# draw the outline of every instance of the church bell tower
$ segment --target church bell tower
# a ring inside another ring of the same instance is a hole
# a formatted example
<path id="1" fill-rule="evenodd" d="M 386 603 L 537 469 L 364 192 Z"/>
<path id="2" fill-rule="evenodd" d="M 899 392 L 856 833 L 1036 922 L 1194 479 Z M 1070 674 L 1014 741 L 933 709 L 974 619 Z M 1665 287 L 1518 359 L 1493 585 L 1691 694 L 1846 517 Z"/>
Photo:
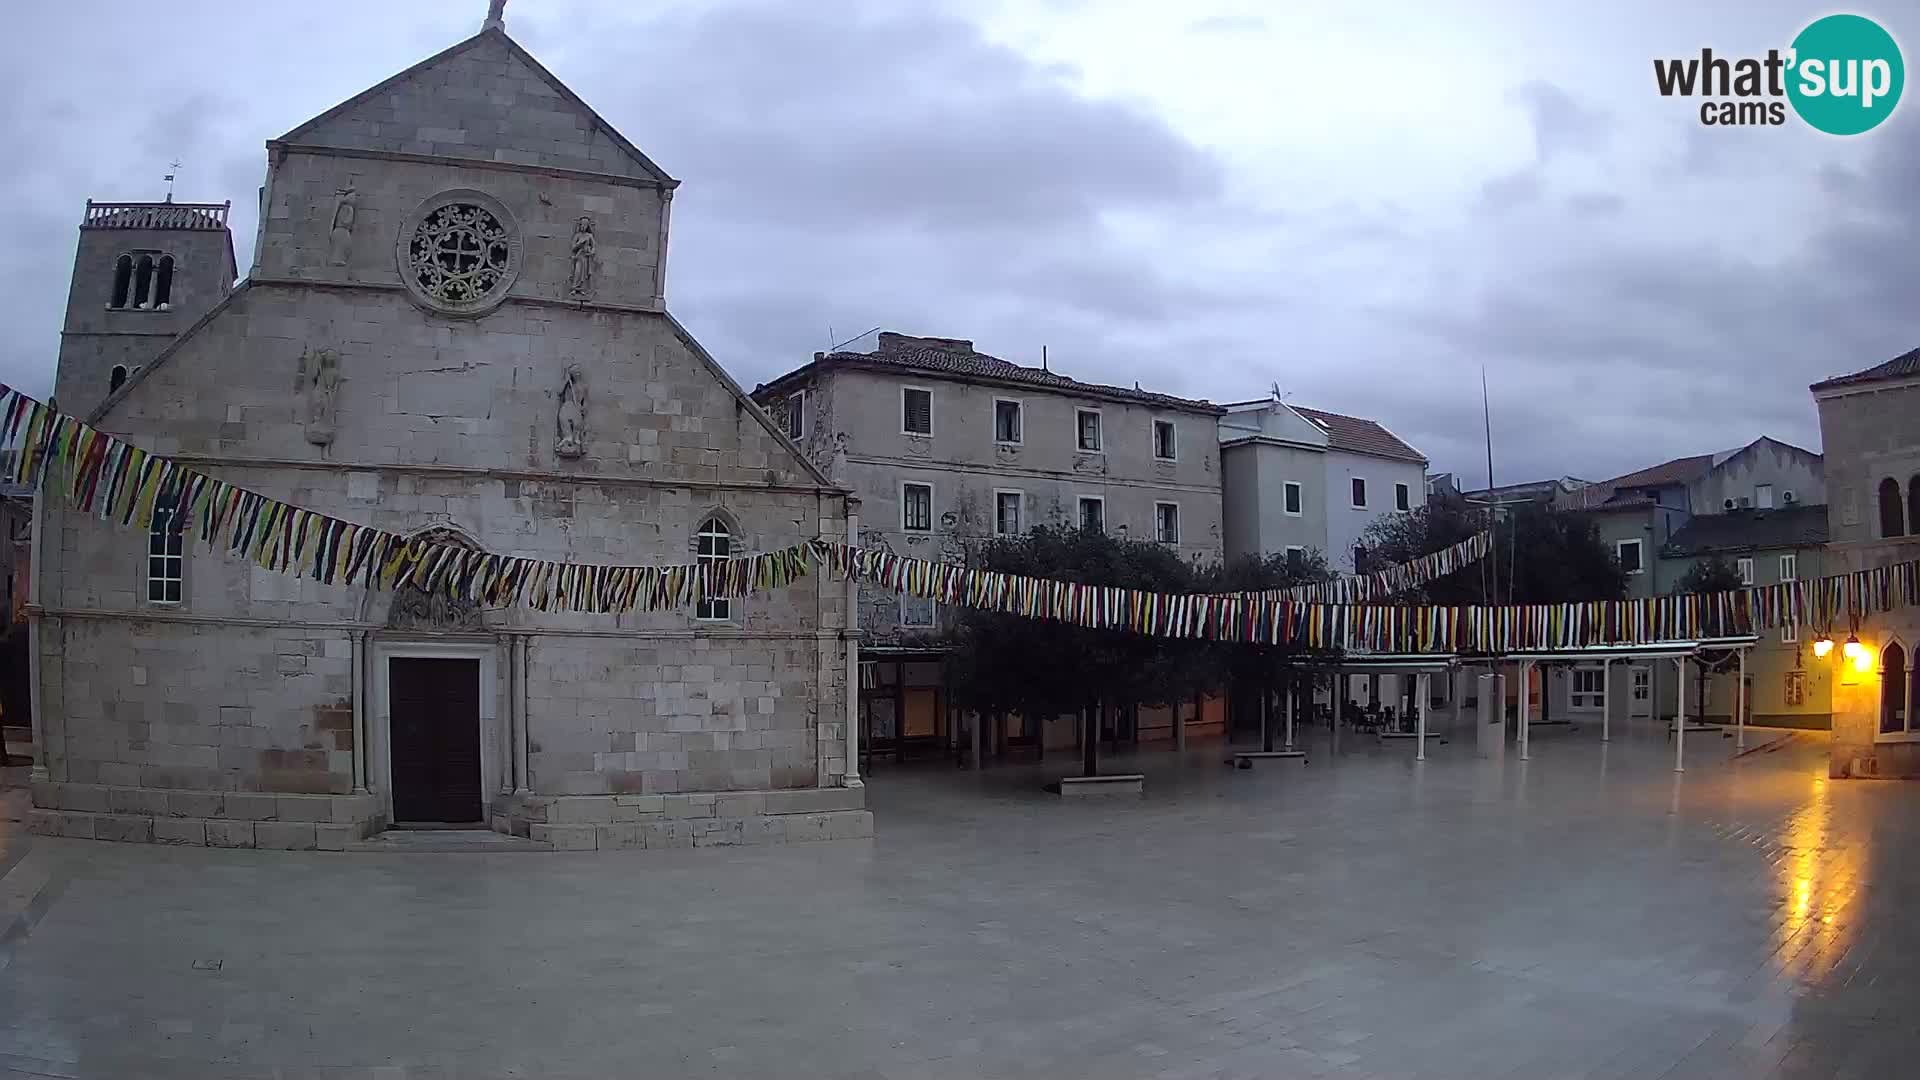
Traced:
<path id="1" fill-rule="evenodd" d="M 88 202 L 83 218 L 58 359 L 54 398 L 62 410 L 83 418 L 224 298 L 236 283 L 237 271 L 228 219 L 231 204 L 175 203 L 170 199 L 160 202 Z"/>

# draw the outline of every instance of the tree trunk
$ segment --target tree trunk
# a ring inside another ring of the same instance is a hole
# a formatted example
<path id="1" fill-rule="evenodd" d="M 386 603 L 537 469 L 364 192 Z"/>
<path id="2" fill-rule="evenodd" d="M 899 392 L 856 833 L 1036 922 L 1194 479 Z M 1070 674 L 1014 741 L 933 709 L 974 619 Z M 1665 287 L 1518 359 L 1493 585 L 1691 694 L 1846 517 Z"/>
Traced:
<path id="1" fill-rule="evenodd" d="M 1273 692 L 1270 676 L 1263 672 L 1261 683 L 1260 720 L 1262 751 L 1273 751 L 1273 726 L 1271 719 Z"/>
<path id="2" fill-rule="evenodd" d="M 1099 718 L 1097 708 L 1090 705 L 1083 705 L 1081 711 L 1083 722 L 1083 736 L 1082 740 L 1083 756 L 1083 776 L 1090 778 L 1098 775 L 1097 754 L 1099 739 Z"/>

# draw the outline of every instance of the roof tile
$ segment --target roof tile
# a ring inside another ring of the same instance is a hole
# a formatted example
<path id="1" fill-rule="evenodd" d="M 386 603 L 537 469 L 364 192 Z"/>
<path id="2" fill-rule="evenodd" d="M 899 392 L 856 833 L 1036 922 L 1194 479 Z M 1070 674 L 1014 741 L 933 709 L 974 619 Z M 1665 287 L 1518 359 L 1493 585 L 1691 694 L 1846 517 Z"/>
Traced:
<path id="1" fill-rule="evenodd" d="M 1334 449 L 1426 464 L 1427 460 L 1421 453 L 1401 440 L 1375 421 L 1293 405 L 1288 405 L 1292 410 L 1318 425 L 1327 434 L 1329 446 Z"/>
<path id="2" fill-rule="evenodd" d="M 1850 374 L 1831 378 L 1812 384 L 1809 389 L 1815 391 L 1920 375 L 1920 348 L 1916 348 L 1876 366 Z"/>

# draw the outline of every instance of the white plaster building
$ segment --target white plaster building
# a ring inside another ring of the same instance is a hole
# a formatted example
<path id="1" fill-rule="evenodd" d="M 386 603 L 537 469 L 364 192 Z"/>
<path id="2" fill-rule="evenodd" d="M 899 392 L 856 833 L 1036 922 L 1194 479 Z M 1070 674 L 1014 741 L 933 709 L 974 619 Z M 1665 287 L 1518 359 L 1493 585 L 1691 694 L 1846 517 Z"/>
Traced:
<path id="1" fill-rule="evenodd" d="M 270 141 L 257 249 L 248 279 L 232 289 L 223 226 L 147 203 L 87 215 L 68 320 L 91 335 L 62 351 L 61 399 L 94 402 L 90 422 L 146 448 L 293 504 L 408 535 L 426 532 L 503 554 L 613 564 L 682 563 L 849 536 L 849 504 L 667 311 L 664 272 L 673 181 L 489 20 L 483 31 Z M 33 828 L 63 835 L 247 847 L 339 847 L 397 821 L 480 823 L 566 848 L 755 842 L 865 834 L 871 826 L 845 746 L 853 657 L 847 585 L 815 576 L 777 593 L 671 612 L 605 616 L 469 609 L 420 594 L 373 592 L 263 571 L 181 539 L 163 514 L 150 535 L 66 511 L 51 497 L 42 517 L 33 618 L 39 709 Z M 152 349 L 164 313 L 116 268 L 127 223 L 197 317 Z"/>

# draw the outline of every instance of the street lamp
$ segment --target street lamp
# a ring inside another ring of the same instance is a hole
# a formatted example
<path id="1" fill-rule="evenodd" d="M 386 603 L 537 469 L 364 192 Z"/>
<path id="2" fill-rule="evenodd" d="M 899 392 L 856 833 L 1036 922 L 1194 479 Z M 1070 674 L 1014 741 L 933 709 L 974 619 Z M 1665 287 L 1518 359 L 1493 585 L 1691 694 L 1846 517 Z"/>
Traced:
<path id="1" fill-rule="evenodd" d="M 1812 643 L 1812 650 L 1816 658 L 1826 658 L 1832 651 L 1834 643 L 1830 635 L 1824 634 Z"/>
<path id="2" fill-rule="evenodd" d="M 1866 650 L 1855 634 L 1850 634 L 1846 641 L 1842 646 L 1843 656 L 1855 662 L 1857 667 L 1860 658 L 1866 655 Z"/>

